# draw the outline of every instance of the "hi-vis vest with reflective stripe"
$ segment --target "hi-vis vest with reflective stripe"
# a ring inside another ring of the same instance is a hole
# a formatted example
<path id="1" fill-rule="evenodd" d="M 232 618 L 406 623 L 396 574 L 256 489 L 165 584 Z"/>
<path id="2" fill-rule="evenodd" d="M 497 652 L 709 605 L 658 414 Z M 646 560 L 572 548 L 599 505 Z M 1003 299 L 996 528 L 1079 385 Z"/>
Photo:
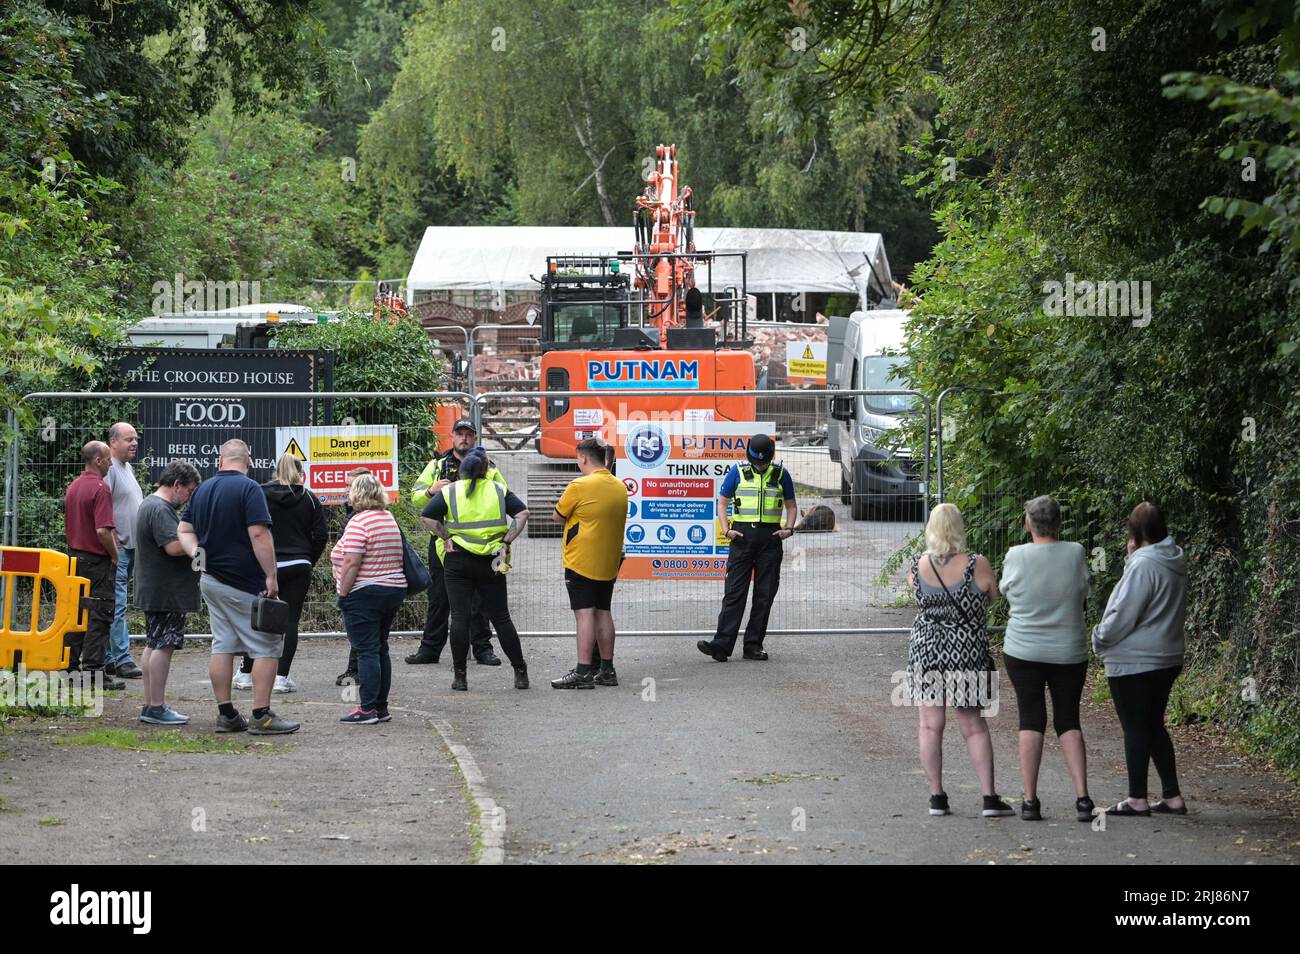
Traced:
<path id="1" fill-rule="evenodd" d="M 431 485 L 436 481 L 446 477 L 448 455 L 440 455 L 431 459 L 423 471 L 416 480 L 412 497 L 413 503 L 421 512 L 429 501 Z M 494 465 L 490 465 L 485 478 L 505 484 L 505 478 Z"/>
<path id="2" fill-rule="evenodd" d="M 781 484 L 782 466 L 773 462 L 761 475 L 750 464 L 738 464 L 740 477 L 733 503 L 733 517 L 737 522 L 752 523 L 780 523 L 784 505 Z"/>
<path id="3" fill-rule="evenodd" d="M 469 480 L 459 480 L 440 490 L 446 501 L 448 511 L 443 521 L 456 547 L 480 555 L 492 555 L 502 548 L 502 540 L 508 531 L 508 518 L 505 505 L 506 489 L 501 483 L 481 477 L 473 494 L 468 494 Z"/>

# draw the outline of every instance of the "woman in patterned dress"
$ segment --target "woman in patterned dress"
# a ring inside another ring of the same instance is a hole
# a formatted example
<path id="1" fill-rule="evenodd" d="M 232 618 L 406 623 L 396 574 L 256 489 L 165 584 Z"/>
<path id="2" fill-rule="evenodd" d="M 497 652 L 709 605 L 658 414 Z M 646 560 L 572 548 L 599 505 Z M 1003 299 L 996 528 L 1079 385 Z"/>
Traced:
<path id="1" fill-rule="evenodd" d="M 988 645 L 985 618 L 987 604 L 997 598 L 997 582 L 990 563 L 983 555 L 967 554 L 964 523 L 958 508 L 945 502 L 932 510 L 926 529 L 926 552 L 912 562 L 908 578 L 918 609 L 910 636 L 906 685 L 908 698 L 919 710 L 919 753 L 930 788 L 930 815 L 949 815 L 948 799 L 942 785 L 942 743 L 948 705 L 954 709 L 982 790 L 984 818 L 1013 815 L 1013 809 L 995 793 L 992 740 L 980 707 L 995 704 L 993 662 Z"/>

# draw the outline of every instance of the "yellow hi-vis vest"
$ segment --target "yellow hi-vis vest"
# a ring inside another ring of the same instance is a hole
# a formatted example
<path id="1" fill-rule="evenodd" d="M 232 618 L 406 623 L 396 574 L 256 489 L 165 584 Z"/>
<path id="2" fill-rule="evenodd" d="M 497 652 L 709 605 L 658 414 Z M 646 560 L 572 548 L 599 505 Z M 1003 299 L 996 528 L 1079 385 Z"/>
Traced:
<path id="1" fill-rule="evenodd" d="M 493 555 L 502 548 L 502 541 L 508 530 L 508 519 L 505 502 L 506 490 L 503 484 L 481 477 L 473 495 L 468 494 L 469 480 L 459 480 L 441 489 L 447 504 L 447 513 L 443 522 L 457 548 L 483 556 Z"/>
<path id="2" fill-rule="evenodd" d="M 733 517 L 737 522 L 750 523 L 768 523 L 779 524 L 782 518 L 784 502 L 781 484 L 782 466 L 773 462 L 762 475 L 749 464 L 740 464 L 740 480 L 737 486 L 733 503 Z"/>

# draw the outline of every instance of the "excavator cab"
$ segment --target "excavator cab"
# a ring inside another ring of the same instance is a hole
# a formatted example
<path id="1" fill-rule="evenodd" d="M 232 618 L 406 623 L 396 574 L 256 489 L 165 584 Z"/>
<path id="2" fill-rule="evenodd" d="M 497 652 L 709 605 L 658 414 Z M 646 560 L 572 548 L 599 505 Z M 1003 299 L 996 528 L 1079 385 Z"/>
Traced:
<path id="1" fill-rule="evenodd" d="M 696 287 L 686 289 L 682 297 L 685 303 L 684 327 L 668 327 L 661 342 L 653 322 L 667 307 L 664 301 L 645 298 L 632 286 L 632 265 L 645 257 L 630 251 L 611 256 L 549 256 L 545 274 L 538 280 L 541 287 L 541 351 L 570 350 L 705 350 L 747 347 L 744 288 L 729 287 L 706 294 Z M 740 259 L 742 276 L 744 253 L 699 253 L 653 256 L 656 261 L 680 259 L 709 263 L 721 258 Z M 706 314 L 717 323 L 716 327 L 705 327 Z"/>
<path id="2" fill-rule="evenodd" d="M 616 331 L 629 326 L 630 277 L 617 259 L 603 256 L 552 256 L 547 258 L 547 270 L 541 280 L 542 323 L 540 347 L 543 352 L 562 349 L 602 349 L 614 347 Z"/>

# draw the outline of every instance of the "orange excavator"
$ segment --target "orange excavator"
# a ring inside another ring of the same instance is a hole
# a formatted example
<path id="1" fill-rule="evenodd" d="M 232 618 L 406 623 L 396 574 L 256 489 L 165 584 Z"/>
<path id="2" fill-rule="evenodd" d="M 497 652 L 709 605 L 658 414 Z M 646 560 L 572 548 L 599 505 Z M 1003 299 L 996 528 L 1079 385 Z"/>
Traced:
<path id="1" fill-rule="evenodd" d="M 697 392 L 715 390 L 755 390 L 755 369 L 746 332 L 745 252 L 698 251 L 694 243 L 693 190 L 681 187 L 675 144 L 656 148 L 656 165 L 633 209 L 634 248 L 605 255 L 549 256 L 541 283 L 541 391 L 579 392 L 542 397 L 538 449 L 543 459 L 529 470 L 529 505 L 547 511 L 576 472 L 574 444 L 590 436 L 617 444 L 617 422 L 629 420 L 680 421 L 686 420 L 753 421 L 756 399 L 748 395 L 715 397 Z M 529 534 L 559 533 L 558 528 L 538 520 L 529 524 Z M 712 283 L 715 265 L 731 282 L 715 291 Z M 603 392 L 662 392 L 611 396 Z"/>

